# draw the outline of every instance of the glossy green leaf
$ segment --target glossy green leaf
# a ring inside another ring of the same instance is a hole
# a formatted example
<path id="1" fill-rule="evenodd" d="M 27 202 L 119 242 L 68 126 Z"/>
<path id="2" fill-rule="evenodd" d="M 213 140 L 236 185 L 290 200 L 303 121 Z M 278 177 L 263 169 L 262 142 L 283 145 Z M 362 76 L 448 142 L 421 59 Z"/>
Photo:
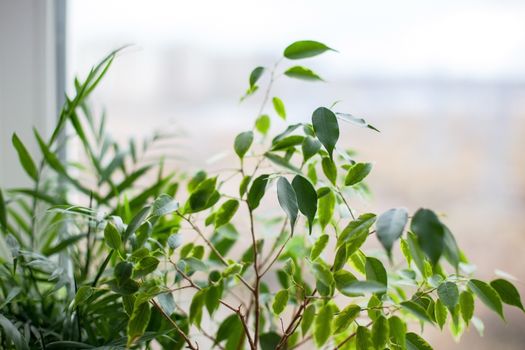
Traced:
<path id="1" fill-rule="evenodd" d="M 253 142 L 253 138 L 254 136 L 252 131 L 247 131 L 241 133 L 237 135 L 234 141 L 234 148 L 235 152 L 241 160 L 242 159 L 243 159 L 245 155 L 251 146 Z"/>
<path id="2" fill-rule="evenodd" d="M 444 228 L 437 216 L 433 211 L 426 209 L 419 209 L 413 216 L 411 224 L 411 229 L 417 236 L 420 247 L 434 265 L 437 263 L 443 251 L 444 245 Z"/>
<path id="3" fill-rule="evenodd" d="M 288 303 L 289 295 L 288 290 L 284 289 L 282 290 L 281 290 L 275 295 L 272 307 L 273 312 L 278 315 L 282 313 L 286 307 L 287 303 Z"/>
<path id="4" fill-rule="evenodd" d="M 108 222 L 104 230 L 104 236 L 105 242 L 109 247 L 113 249 L 118 250 L 121 248 L 122 243 L 122 239 L 120 234 L 114 225 L 110 222 Z"/>
<path id="5" fill-rule="evenodd" d="M 220 206 L 215 215 L 215 227 L 219 227 L 229 223 L 237 211 L 239 207 L 239 202 L 234 199 L 229 199 Z"/>
<path id="6" fill-rule="evenodd" d="M 321 145 L 320 141 L 315 138 L 311 136 L 306 136 L 303 141 L 302 144 L 303 162 L 305 162 L 318 153 L 322 145 Z"/>
<path id="7" fill-rule="evenodd" d="M 338 313 L 334 320 L 334 334 L 336 334 L 345 331 L 359 315 L 361 311 L 361 307 L 355 304 L 350 304 Z"/>
<path id="8" fill-rule="evenodd" d="M 507 304 L 513 306 L 517 307 L 525 312 L 521 299 L 519 292 L 515 286 L 510 282 L 504 279 L 497 279 L 490 282 L 491 287 L 496 290 L 502 301 Z"/>
<path id="9" fill-rule="evenodd" d="M 304 136 L 298 135 L 292 135 L 283 138 L 274 143 L 272 147 L 271 151 L 278 151 L 287 150 L 296 146 L 302 144 L 303 140 L 304 140 Z"/>
<path id="10" fill-rule="evenodd" d="M 262 134 L 266 136 L 270 128 L 271 122 L 270 117 L 267 115 L 261 115 L 256 119 L 255 126 L 256 130 L 260 132 Z"/>
<path id="11" fill-rule="evenodd" d="M 329 237 L 327 234 L 323 234 L 317 239 L 312 248 L 310 255 L 310 260 L 315 261 L 313 260 L 317 259 L 326 247 L 328 243 L 329 239 Z"/>
<path id="12" fill-rule="evenodd" d="M 134 277 L 143 277 L 155 271 L 160 262 L 157 258 L 151 256 L 147 256 L 142 259 L 139 262 L 135 267 L 133 273 Z"/>
<path id="13" fill-rule="evenodd" d="M 301 66 L 294 66 L 289 68 L 283 73 L 287 76 L 291 78 L 299 79 L 309 81 L 322 81 L 323 79 L 313 71 L 309 68 Z"/>
<path id="14" fill-rule="evenodd" d="M 191 194 L 188 200 L 189 208 L 186 208 L 186 212 L 190 213 L 194 212 L 198 212 L 204 210 L 208 208 L 212 205 L 218 200 L 220 196 L 216 190 L 217 177 L 212 177 L 214 178 L 209 178 L 199 183 L 195 189 Z"/>
<path id="15" fill-rule="evenodd" d="M 375 349 L 384 349 L 387 344 L 389 337 L 389 325 L 388 321 L 385 316 L 381 315 L 373 322 L 371 333 L 371 337 L 372 343 Z"/>
<path id="16" fill-rule="evenodd" d="M 25 146 L 15 133 L 12 136 L 12 143 L 18 155 L 20 163 L 26 172 L 35 182 L 38 178 L 38 171 L 36 166 L 30 154 Z"/>
<path id="17" fill-rule="evenodd" d="M 120 261 L 114 268 L 114 272 L 113 273 L 119 284 L 121 284 L 125 281 L 131 278 L 133 270 L 133 264 L 129 262 L 124 261 Z"/>
<path id="18" fill-rule="evenodd" d="M 410 332 L 406 334 L 406 339 L 407 349 L 410 350 L 433 350 L 433 349 L 428 342 L 427 342 L 417 334 L 412 332 Z"/>
<path id="19" fill-rule="evenodd" d="M 298 59 L 302 59 L 319 55 L 327 51 L 335 51 L 324 44 L 320 42 L 309 40 L 305 40 L 303 41 L 297 41 L 288 46 L 284 51 L 283 55 L 287 58 L 293 60 Z"/>
<path id="20" fill-rule="evenodd" d="M 482 281 L 474 279 L 471 279 L 467 284 L 469 289 L 489 308 L 495 312 L 503 319 L 504 319 L 502 304 L 501 298 L 495 289 L 488 284 Z"/>
<path id="21" fill-rule="evenodd" d="M 376 223 L 376 234 L 378 239 L 387 252 L 388 255 L 391 256 L 391 252 L 394 242 L 401 237 L 407 222 L 408 218 L 408 212 L 403 208 L 394 208 L 385 212 L 378 217 Z"/>
<path id="22" fill-rule="evenodd" d="M 297 199 L 298 207 L 302 214 L 303 214 L 307 217 L 309 226 L 309 233 L 311 233 L 312 228 L 314 219 L 317 211 L 317 193 L 310 181 L 300 175 L 296 175 L 292 181 L 292 186 L 295 192 Z"/>
<path id="23" fill-rule="evenodd" d="M 385 269 L 383 265 L 379 259 L 371 257 L 366 257 L 365 269 L 367 281 L 376 281 L 386 286 L 388 285 L 387 274 Z"/>
<path id="24" fill-rule="evenodd" d="M 330 110 L 324 107 L 319 107 L 313 112 L 312 119 L 312 124 L 316 135 L 319 140 L 323 145 L 331 158 L 333 158 L 333 151 L 337 142 L 339 138 L 339 126 L 335 114 Z"/>
<path id="25" fill-rule="evenodd" d="M 367 177 L 370 172 L 372 168 L 372 164 L 368 163 L 357 163 L 352 165 L 349 169 L 345 178 L 345 186 L 352 186 L 360 182 Z"/>
<path id="26" fill-rule="evenodd" d="M 438 297 L 446 307 L 452 309 L 458 304 L 459 300 L 459 292 L 458 288 L 456 284 L 452 282 L 444 282 L 439 285 L 437 289 Z"/>
<path id="27" fill-rule="evenodd" d="M 293 234 L 295 223 L 297 219 L 298 211 L 298 206 L 296 194 L 294 189 L 287 179 L 281 176 L 277 182 L 277 189 L 278 201 L 281 207 L 285 212 L 289 220 L 292 234 Z"/>
<path id="28" fill-rule="evenodd" d="M 332 308 L 330 304 L 326 304 L 322 307 L 321 307 L 315 319 L 314 332 L 314 337 L 315 343 L 319 348 L 326 343 L 332 333 L 332 321 L 333 315 Z"/>
<path id="29" fill-rule="evenodd" d="M 319 223 L 323 231 L 324 231 L 326 227 L 332 219 L 334 213 L 336 202 L 336 196 L 330 189 L 327 194 L 323 196 L 318 199 L 318 213 Z"/>
<path id="30" fill-rule="evenodd" d="M 256 178 L 253 182 L 248 192 L 247 200 L 249 207 L 252 211 L 258 207 L 265 193 L 266 187 L 268 181 L 269 175 L 264 174 Z"/>
<path id="31" fill-rule="evenodd" d="M 282 118 L 284 120 L 286 120 L 286 110 L 283 102 L 280 98 L 276 97 L 273 97 L 272 99 L 272 103 L 275 110 L 278 116 Z"/>
<path id="32" fill-rule="evenodd" d="M 249 175 L 245 176 L 244 176 L 240 183 L 239 188 L 239 194 L 242 198 L 246 192 L 249 184 L 251 180 L 251 176 L 247 176 Z"/>
<path id="33" fill-rule="evenodd" d="M 325 156 L 322 160 L 322 168 L 323 172 L 330 182 L 334 185 L 336 185 L 337 175 L 337 169 L 335 164 L 333 160 Z"/>

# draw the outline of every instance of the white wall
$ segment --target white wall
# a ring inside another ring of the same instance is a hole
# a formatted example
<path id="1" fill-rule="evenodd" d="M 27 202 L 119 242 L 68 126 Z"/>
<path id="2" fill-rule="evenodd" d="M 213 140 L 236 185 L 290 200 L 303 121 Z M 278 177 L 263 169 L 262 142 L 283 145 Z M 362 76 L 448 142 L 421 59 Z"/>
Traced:
<path id="1" fill-rule="evenodd" d="M 56 112 L 56 83 L 55 8 L 56 2 L 49 0 L 0 0 L 0 187 L 9 187 L 18 186 L 28 183 L 28 178 L 18 164 L 17 156 L 11 144 L 12 133 L 16 132 L 29 149 L 32 154 L 39 154 L 32 132 L 34 126 L 44 135 L 48 134 L 55 118 Z"/>

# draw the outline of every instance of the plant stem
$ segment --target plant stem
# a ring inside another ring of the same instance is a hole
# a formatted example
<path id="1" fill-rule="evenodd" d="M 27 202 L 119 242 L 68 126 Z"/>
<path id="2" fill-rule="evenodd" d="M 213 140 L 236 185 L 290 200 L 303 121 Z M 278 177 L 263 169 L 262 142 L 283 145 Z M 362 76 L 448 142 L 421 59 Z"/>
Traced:
<path id="1" fill-rule="evenodd" d="M 165 319 L 169 321 L 177 331 L 179 334 L 185 341 L 188 344 L 188 348 L 192 350 L 199 350 L 198 345 L 194 346 L 189 338 L 169 315 L 166 314 L 154 299 L 150 299 L 152 300 L 150 301 L 154 306 L 162 315 Z"/>
<path id="2" fill-rule="evenodd" d="M 250 230 L 252 239 L 253 259 L 253 263 L 255 274 L 255 283 L 253 288 L 254 300 L 254 314 L 255 320 L 254 341 L 254 345 L 253 349 L 257 350 L 258 346 L 259 331 L 260 325 L 260 308 L 259 297 L 260 291 L 259 291 L 261 276 L 259 272 L 258 259 L 258 254 L 257 243 L 255 234 L 253 212 L 248 206 L 250 222 Z"/>

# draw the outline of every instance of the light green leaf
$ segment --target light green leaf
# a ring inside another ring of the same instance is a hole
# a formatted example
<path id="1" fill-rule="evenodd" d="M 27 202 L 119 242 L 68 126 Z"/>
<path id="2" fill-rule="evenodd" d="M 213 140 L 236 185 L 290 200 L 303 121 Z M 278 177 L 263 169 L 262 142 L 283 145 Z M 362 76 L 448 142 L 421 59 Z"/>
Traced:
<path id="1" fill-rule="evenodd" d="M 329 154 L 330 158 L 333 158 L 333 151 L 338 140 L 339 136 L 339 126 L 335 114 L 330 110 L 324 107 L 319 107 L 313 112 L 312 119 L 312 124 L 316 135 L 319 140 L 323 145 Z"/>
<path id="2" fill-rule="evenodd" d="M 433 350 L 433 349 L 425 340 L 415 333 L 411 332 L 410 332 L 406 334 L 406 339 L 407 349 L 410 350 Z"/>
<path id="3" fill-rule="evenodd" d="M 502 304 L 501 299 L 499 295 L 495 289 L 488 284 L 482 281 L 474 279 L 471 279 L 467 284 L 469 289 L 488 307 L 499 315 L 503 320 L 504 318 Z"/>
<path id="4" fill-rule="evenodd" d="M 420 305 L 412 301 L 405 301 L 400 303 L 403 309 L 407 310 L 408 311 L 422 321 L 430 323 L 432 323 L 432 321 L 429 317 L 425 309 Z"/>
<path id="5" fill-rule="evenodd" d="M 229 223 L 237 211 L 239 206 L 239 202 L 234 199 L 229 199 L 220 206 L 215 215 L 215 226 L 216 228 Z"/>
<path id="6" fill-rule="evenodd" d="M 162 293 L 158 295 L 157 296 L 158 303 L 162 310 L 168 315 L 172 315 L 175 310 L 176 306 L 174 298 L 172 292 L 167 292 L 169 293 Z"/>
<path id="7" fill-rule="evenodd" d="M 408 213 L 406 209 L 402 208 L 393 208 L 380 215 L 377 220 L 376 225 L 376 234 L 378 239 L 385 249 L 390 258 L 392 248 L 395 241 L 401 236 L 403 232 L 408 219 Z"/>
<path id="8" fill-rule="evenodd" d="M 169 236 L 167 241 L 168 245 L 171 249 L 176 249 L 182 245 L 183 241 L 182 235 L 178 233 L 177 233 Z"/>
<path id="9" fill-rule="evenodd" d="M 468 325 L 474 314 L 475 304 L 473 295 L 468 291 L 463 291 L 460 295 L 459 301 L 461 313 L 461 315 L 466 324 Z"/>
<path id="10" fill-rule="evenodd" d="M 18 137 L 15 132 L 12 136 L 12 143 L 18 155 L 20 163 L 26 172 L 35 182 L 38 178 L 38 171 L 32 158 L 25 146 Z"/>
<path id="11" fill-rule="evenodd" d="M 134 306 L 133 312 L 128 322 L 127 328 L 128 346 L 129 347 L 144 334 L 150 319 L 151 311 L 148 302 L 144 302 Z"/>
<path id="12" fill-rule="evenodd" d="M 286 110 L 283 102 L 280 98 L 276 97 L 273 97 L 272 101 L 273 105 L 274 108 L 279 117 L 280 117 L 284 120 L 286 120 Z"/>
<path id="13" fill-rule="evenodd" d="M 372 125 L 366 122 L 366 120 L 362 118 L 357 117 L 351 114 L 345 113 L 339 113 L 339 112 L 335 114 L 340 118 L 340 119 L 353 124 L 361 127 L 365 127 L 373 130 L 377 132 L 379 132 L 379 130 Z"/>
<path id="14" fill-rule="evenodd" d="M 288 303 L 289 295 L 288 290 L 284 289 L 282 290 L 281 290 L 275 295 L 272 307 L 273 312 L 278 315 L 282 313 L 286 307 L 287 303 Z"/>
<path id="15" fill-rule="evenodd" d="M 317 210 L 317 193 L 310 181 L 300 175 L 296 175 L 292 181 L 292 186 L 295 192 L 297 199 L 298 207 L 301 212 L 307 217 L 309 226 L 309 233 L 311 234 L 312 227 L 313 223 Z"/>
<path id="16" fill-rule="evenodd" d="M 441 329 L 443 329 L 443 327 L 446 321 L 447 317 L 447 308 L 440 299 L 438 299 L 435 304 L 434 309 L 434 314 L 436 321 L 440 328 Z"/>
<path id="17" fill-rule="evenodd" d="M 260 132 L 262 134 L 266 136 L 270 128 L 271 122 L 270 117 L 267 115 L 261 115 L 256 119 L 255 126 L 256 130 Z"/>
<path id="18" fill-rule="evenodd" d="M 173 213 L 179 208 L 179 203 L 170 196 L 166 194 L 161 194 L 153 203 L 151 215 L 154 216 L 161 216 Z"/>
<path id="19" fill-rule="evenodd" d="M 319 281 L 325 285 L 326 286 L 331 286 L 334 282 L 334 278 L 332 273 L 329 268 L 325 265 L 320 263 L 315 263 L 312 265 L 313 271 L 313 273 L 317 281 Z"/>
<path id="20" fill-rule="evenodd" d="M 300 66 L 295 66 L 288 68 L 284 73 L 287 77 L 298 79 L 310 81 L 323 81 L 323 79 L 313 71 L 310 69 L 306 67 Z"/>
<path id="21" fill-rule="evenodd" d="M 515 286 L 510 282 L 504 279 L 497 279 L 490 282 L 491 287 L 496 290 L 500 297 L 503 302 L 509 305 L 514 306 L 519 308 L 523 311 L 525 311 L 521 299 L 519 292 Z"/>
<path id="22" fill-rule="evenodd" d="M 345 178 L 345 186 L 352 186 L 362 181 L 370 172 L 372 168 L 372 164 L 368 163 L 354 163 L 349 169 L 347 174 Z"/>
<path id="23" fill-rule="evenodd" d="M 319 223 L 323 231 L 324 231 L 326 227 L 330 222 L 333 216 L 336 202 L 336 197 L 334 193 L 329 189 L 328 193 L 318 199 L 318 208 L 319 214 L 318 212 Z"/>
<path id="24" fill-rule="evenodd" d="M 398 316 L 393 316 L 388 319 L 389 323 L 390 334 L 392 346 L 392 350 L 406 350 L 406 341 L 405 336 L 407 329 L 405 322 Z"/>
<path id="25" fill-rule="evenodd" d="M 248 193 L 247 200 L 249 207 L 252 211 L 258 207 L 265 193 L 266 187 L 268 181 L 269 175 L 263 174 L 256 178 L 253 182 Z"/>
<path id="26" fill-rule="evenodd" d="M 277 189 L 278 201 L 281 207 L 285 212 L 290 222 L 291 230 L 293 235 L 294 228 L 298 213 L 298 206 L 296 194 L 292 186 L 285 177 L 280 177 L 277 183 Z"/>
<path id="27" fill-rule="evenodd" d="M 363 235 L 365 240 L 368 235 L 369 230 L 371 226 L 372 226 L 376 219 L 376 215 L 371 213 L 361 214 L 356 220 L 350 222 L 345 228 L 338 238 L 338 246 L 339 246 L 345 243 L 349 243 L 355 240 L 362 240 Z M 358 249 L 359 247 L 355 248 Z"/>
<path id="28" fill-rule="evenodd" d="M 338 313 L 334 320 L 334 328 L 335 326 L 334 334 L 336 334 L 345 331 L 352 323 L 357 317 L 361 311 L 361 307 L 355 304 L 350 304 Z"/>
<path id="29" fill-rule="evenodd" d="M 329 237 L 327 234 L 323 234 L 317 239 L 312 248 L 310 255 L 310 260 L 314 261 L 318 257 L 319 257 L 322 252 L 326 247 L 328 243 L 329 239 Z"/>
<path id="30" fill-rule="evenodd" d="M 411 229 L 417 236 L 419 245 L 424 252 L 433 264 L 437 263 L 443 251 L 444 245 L 444 228 L 437 216 L 433 211 L 426 209 L 419 209 L 412 218 Z"/>
<path id="31" fill-rule="evenodd" d="M 244 156 L 252 145 L 254 136 L 252 131 L 247 131 L 241 133 L 237 135 L 234 141 L 234 147 L 235 153 L 240 157 L 238 158 L 243 159 Z"/>
<path id="32" fill-rule="evenodd" d="M 456 284 L 452 282 L 444 282 L 439 285 L 437 289 L 438 296 L 445 306 L 452 309 L 458 304 L 459 300 L 459 292 L 458 288 Z"/>
<path id="33" fill-rule="evenodd" d="M 381 315 L 374 321 L 372 326 L 371 335 L 372 342 L 375 349 L 384 349 L 387 344 L 389 337 L 389 325 L 388 321 L 385 316 Z"/>
<path id="34" fill-rule="evenodd" d="M 292 172 L 297 173 L 301 173 L 301 170 L 292 164 L 290 162 L 286 157 L 282 157 L 273 153 L 267 152 L 263 155 L 267 158 L 273 163 L 277 165 L 292 171 Z"/>
<path id="35" fill-rule="evenodd" d="M 106 244 L 111 248 L 117 250 L 119 250 L 122 244 L 122 239 L 120 234 L 112 222 L 107 222 L 106 226 L 104 230 L 104 236 Z"/>
<path id="36" fill-rule="evenodd" d="M 315 305 L 311 304 L 304 310 L 303 315 L 301 322 L 301 331 L 304 337 L 310 328 L 313 321 L 315 317 L 316 309 L 315 310 Z"/>
<path id="37" fill-rule="evenodd" d="M 323 157 L 322 162 L 322 168 L 323 172 L 328 179 L 334 186 L 336 185 L 337 175 L 337 169 L 335 164 L 331 158 L 327 157 Z"/>
<path id="38" fill-rule="evenodd" d="M 369 350 L 372 348 L 372 344 L 370 330 L 367 328 L 363 326 L 358 326 L 356 333 L 356 350 Z"/>
<path id="39" fill-rule="evenodd" d="M 349 294 L 355 294 L 376 293 L 385 293 L 387 289 L 385 285 L 379 282 L 375 281 L 353 281 L 348 283 L 344 286 L 337 288 L 342 292 Z"/>
<path id="40" fill-rule="evenodd" d="M 330 304 L 325 304 L 319 311 L 315 319 L 314 334 L 314 339 L 317 346 L 320 347 L 326 343 L 332 333 L 332 321 L 333 315 L 332 308 Z"/>
<path id="41" fill-rule="evenodd" d="M 309 40 L 302 41 L 297 41 L 288 46 L 284 51 L 283 55 L 287 58 L 293 60 L 306 58 L 316 56 L 321 54 L 327 51 L 336 51 L 329 47 L 324 44 L 320 42 Z"/>

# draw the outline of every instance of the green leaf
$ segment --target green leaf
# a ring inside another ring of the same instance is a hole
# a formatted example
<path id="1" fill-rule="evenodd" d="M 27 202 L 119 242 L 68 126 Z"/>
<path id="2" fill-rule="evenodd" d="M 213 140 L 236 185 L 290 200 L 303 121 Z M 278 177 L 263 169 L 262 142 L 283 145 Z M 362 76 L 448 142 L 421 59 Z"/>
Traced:
<path id="1" fill-rule="evenodd" d="M 456 284 L 452 282 L 444 282 L 439 285 L 437 289 L 438 296 L 445 306 L 452 309 L 458 304 L 459 300 L 459 292 L 458 288 Z"/>
<path id="2" fill-rule="evenodd" d="M 313 156 L 318 153 L 322 145 L 321 144 L 317 139 L 311 136 L 306 136 L 304 139 L 302 144 L 303 162 L 304 163 Z"/>
<path id="3" fill-rule="evenodd" d="M 276 97 L 273 97 L 272 101 L 273 105 L 274 108 L 279 117 L 280 117 L 284 120 L 286 120 L 286 110 L 283 102 L 280 98 Z"/>
<path id="4" fill-rule="evenodd" d="M 267 115 L 261 115 L 256 119 L 255 123 L 255 127 L 257 131 L 266 136 L 270 128 L 271 122 L 270 117 Z"/>
<path id="5" fill-rule="evenodd" d="M 243 159 L 244 156 L 252 145 L 254 136 L 252 131 L 247 131 L 241 133 L 237 135 L 234 141 L 234 147 L 235 153 L 240 157 L 238 158 Z"/>
<path id="6" fill-rule="evenodd" d="M 122 239 L 120 234 L 116 228 L 111 222 L 107 222 L 106 226 L 104 230 L 104 236 L 106 244 L 111 248 L 117 250 L 119 250 L 122 244 Z"/>
<path id="7" fill-rule="evenodd" d="M 81 286 L 78 290 L 75 296 L 74 303 L 73 307 L 80 305 L 81 305 L 90 298 L 93 293 L 93 288 L 89 286 Z"/>
<path id="8" fill-rule="evenodd" d="M 170 196 L 166 194 L 161 194 L 154 202 L 152 206 L 152 210 L 151 215 L 154 216 L 163 216 L 175 212 L 179 207 L 179 203 Z"/>
<path id="9" fill-rule="evenodd" d="M 127 346 L 129 347 L 139 338 L 143 335 L 146 329 L 150 319 L 151 314 L 151 310 L 147 301 L 142 303 L 134 306 L 133 312 L 128 322 L 127 329 L 127 333 L 128 339 Z"/>
<path id="10" fill-rule="evenodd" d="M 301 322 L 301 331 L 303 335 L 304 337 L 310 328 L 315 316 L 316 311 L 315 306 L 312 304 L 307 307 L 303 313 L 303 316 Z"/>
<path id="11" fill-rule="evenodd" d="M 413 315 L 422 321 L 430 323 L 432 323 L 432 321 L 429 317 L 425 309 L 420 305 L 413 301 L 405 301 L 400 303 L 403 309 L 407 310 L 408 311 Z"/>
<path id="12" fill-rule="evenodd" d="M 310 260 L 314 261 L 318 257 L 319 257 L 322 252 L 326 247 L 328 243 L 329 239 L 329 237 L 327 234 L 323 234 L 317 239 L 312 248 L 310 255 Z"/>
<path id="13" fill-rule="evenodd" d="M 281 207 L 285 212 L 290 222 L 291 232 L 293 235 L 294 228 L 296 221 L 298 213 L 298 206 L 296 194 L 292 186 L 285 177 L 280 177 L 277 183 L 277 191 L 278 201 Z"/>
<path id="14" fill-rule="evenodd" d="M 218 283 L 220 284 L 210 285 L 207 289 L 206 287 L 205 300 L 205 305 L 207 309 L 210 316 L 213 316 L 214 312 L 218 309 L 220 304 L 220 300 L 222 296 L 223 291 L 223 287 L 222 283 Z"/>
<path id="15" fill-rule="evenodd" d="M 497 279 L 490 282 L 491 287 L 496 290 L 500 297 L 503 302 L 509 305 L 517 307 L 524 311 L 525 311 L 521 299 L 519 292 L 515 286 L 510 282 L 504 279 Z"/>
<path id="16" fill-rule="evenodd" d="M 295 192 L 297 199 L 298 207 L 301 212 L 307 217 L 309 226 L 309 233 L 311 234 L 313 222 L 317 211 L 317 193 L 310 181 L 300 175 L 296 175 L 292 181 L 292 186 Z"/>
<path id="17" fill-rule="evenodd" d="M 327 194 L 323 196 L 318 199 L 318 209 L 319 213 L 318 216 L 320 225 L 323 231 L 324 231 L 326 227 L 330 222 L 333 216 L 336 202 L 336 197 L 334 193 L 329 189 Z"/>
<path id="18" fill-rule="evenodd" d="M 366 257 L 365 269 L 367 281 L 376 281 L 386 286 L 388 285 L 387 276 L 386 270 L 380 260 L 372 257 Z"/>
<path id="19" fill-rule="evenodd" d="M 293 165 L 289 162 L 289 159 L 277 155 L 272 153 L 267 152 L 263 155 L 267 158 L 272 162 L 277 165 L 290 170 L 295 173 L 301 173 L 301 170 Z"/>
<path id="20" fill-rule="evenodd" d="M 160 262 L 157 258 L 151 256 L 147 256 L 143 258 L 142 258 L 138 264 L 134 269 L 133 275 L 136 277 L 143 277 L 152 272 L 156 269 Z"/>
<path id="21" fill-rule="evenodd" d="M 256 83 L 262 75 L 265 69 L 265 68 L 260 66 L 253 69 L 253 70 L 250 75 L 249 80 L 249 84 L 251 88 L 255 86 Z"/>
<path id="22" fill-rule="evenodd" d="M 309 68 L 301 66 L 295 66 L 288 68 L 284 73 L 287 77 L 298 79 L 310 81 L 323 81 L 323 79 Z"/>
<path id="23" fill-rule="evenodd" d="M 338 238 L 338 247 L 345 243 L 350 243 L 356 240 L 363 240 L 363 242 L 359 242 L 362 244 L 368 235 L 369 230 L 371 226 L 372 226 L 376 219 L 376 215 L 371 213 L 361 214 L 356 220 L 350 222 L 341 233 Z M 359 248 L 360 247 L 356 247 L 355 250 Z"/>
<path id="24" fill-rule="evenodd" d="M 282 313 L 286 307 L 287 303 L 288 303 L 289 295 L 288 290 L 284 289 L 282 290 L 281 290 L 275 295 L 272 307 L 273 312 L 278 315 Z"/>
<path id="25" fill-rule="evenodd" d="M 482 281 L 474 279 L 471 279 L 467 284 L 470 290 L 489 308 L 495 312 L 503 319 L 504 319 L 502 304 L 501 299 L 499 295 L 495 289 L 488 284 Z"/>
<path id="26" fill-rule="evenodd" d="M 228 223 L 229 223 L 237 211 L 239 206 L 239 202 L 234 199 L 230 199 L 223 203 L 217 211 L 215 215 L 215 227 L 219 227 Z"/>
<path id="27" fill-rule="evenodd" d="M 194 295 L 190 304 L 189 315 L 189 321 L 191 324 L 195 324 L 196 326 L 200 328 L 200 324 L 202 319 L 202 309 L 204 305 L 205 299 L 205 290 L 201 290 L 194 294 Z"/>
<path id="28" fill-rule="evenodd" d="M 362 181 L 370 172 L 372 168 L 372 164 L 368 163 L 354 163 L 349 169 L 347 174 L 345 178 L 345 186 L 352 186 Z"/>
<path id="29" fill-rule="evenodd" d="M 290 147 L 294 147 L 302 143 L 304 139 L 304 136 L 298 135 L 292 135 L 281 139 L 274 143 L 271 149 L 271 151 L 277 151 L 286 150 L 290 148 Z"/>
<path id="30" fill-rule="evenodd" d="M 246 175 L 246 176 L 243 177 L 239 186 L 239 194 L 241 197 L 245 194 L 249 184 L 251 180 L 251 176 Z"/>
<path id="31" fill-rule="evenodd" d="M 446 259 L 454 268 L 458 269 L 461 258 L 461 253 L 456 241 L 454 237 L 448 228 L 443 224 L 444 232 L 444 243 L 443 254 Z"/>
<path id="32" fill-rule="evenodd" d="M 170 292 L 166 292 L 168 293 L 162 293 L 158 295 L 157 296 L 158 303 L 162 310 L 168 315 L 172 315 L 176 308 L 176 306 L 174 298 L 172 293 Z"/>
<path id="33" fill-rule="evenodd" d="M 402 234 L 406 225 L 408 218 L 408 213 L 406 209 L 402 208 L 393 208 L 380 215 L 377 220 L 376 225 L 376 234 L 378 239 L 387 252 L 387 253 L 390 258 L 392 248 L 394 243 Z"/>
<path id="34" fill-rule="evenodd" d="M 313 273 L 317 281 L 319 281 L 325 285 L 327 286 L 331 286 L 334 282 L 334 278 L 331 271 L 330 270 L 326 265 L 319 263 L 315 263 L 312 265 L 313 271 Z"/>
<path id="35" fill-rule="evenodd" d="M 447 317 L 447 308 L 440 299 L 438 299 L 435 304 L 434 309 L 434 314 L 436 321 L 441 329 L 443 329 L 443 327 L 446 321 Z"/>
<path id="36" fill-rule="evenodd" d="M 386 285 L 376 281 L 356 281 L 358 280 L 347 283 L 347 284 L 338 288 L 341 292 L 348 294 L 356 294 L 377 293 L 385 293 L 387 289 Z"/>
<path id="37" fill-rule="evenodd" d="M 370 330 L 367 328 L 363 326 L 358 326 L 356 333 L 356 350 L 369 350 L 372 348 L 372 344 Z"/>
<path id="38" fill-rule="evenodd" d="M 415 333 L 411 332 L 410 332 L 406 334 L 406 339 L 407 349 L 410 350 L 433 350 L 433 349 L 425 340 Z"/>
<path id="39" fill-rule="evenodd" d="M 334 328 L 335 326 L 334 334 L 336 334 L 344 331 L 348 328 L 361 312 L 361 307 L 355 304 L 350 304 L 338 313 L 334 320 Z"/>
<path id="40" fill-rule="evenodd" d="M 182 245 L 183 241 L 182 235 L 178 233 L 177 233 L 169 236 L 167 241 L 168 245 L 171 249 L 176 249 Z"/>
<path id="41" fill-rule="evenodd" d="M 372 125 L 366 122 L 366 120 L 362 118 L 357 117 L 351 114 L 345 113 L 339 113 L 339 112 L 335 114 L 340 118 L 340 119 L 358 126 L 368 128 L 377 132 L 379 132 L 379 130 Z"/>
<path id="42" fill-rule="evenodd" d="M 280 335 L 274 332 L 267 332 L 269 333 L 264 333 L 260 335 L 259 339 L 261 347 L 262 350 L 275 350 L 281 339 Z"/>
<path id="43" fill-rule="evenodd" d="M 329 47 L 324 44 L 320 42 L 309 40 L 302 41 L 297 41 L 288 46 L 284 51 L 283 55 L 287 58 L 293 60 L 306 58 L 316 56 L 321 54 L 327 51 L 336 51 Z"/>
<path id="44" fill-rule="evenodd" d="M 144 220 L 146 219 L 150 212 L 151 207 L 149 206 L 145 206 L 147 207 L 142 208 L 133 218 L 127 227 L 123 238 L 124 241 L 128 239 L 131 235 L 135 233 L 139 227 L 143 224 Z"/>
<path id="45" fill-rule="evenodd" d="M 433 264 L 437 263 L 443 251 L 444 245 L 444 228 L 437 216 L 433 211 L 426 209 L 419 209 L 412 218 L 411 229 L 417 236 L 419 245 L 424 252 Z"/>
<path id="46" fill-rule="evenodd" d="M 463 291 L 460 295 L 459 301 L 461 313 L 461 315 L 466 324 L 468 325 L 474 314 L 475 304 L 473 295 L 468 291 Z"/>
<path id="47" fill-rule="evenodd" d="M 323 172 L 328 179 L 334 186 L 336 185 L 337 175 L 337 169 L 335 164 L 332 159 L 327 157 L 323 157 L 322 162 L 322 168 Z"/>
<path id="48" fill-rule="evenodd" d="M 129 262 L 124 261 L 120 261 L 115 267 L 113 273 L 119 284 L 121 284 L 125 281 L 131 278 L 133 270 L 133 264 Z"/>
<path id="49" fill-rule="evenodd" d="M 216 190 L 217 177 L 212 177 L 214 178 L 209 178 L 199 183 L 195 189 L 191 194 L 188 200 L 189 206 L 186 210 L 188 213 L 201 211 L 211 206 L 218 200 L 220 196 Z"/>
<path id="50" fill-rule="evenodd" d="M 38 171 L 32 158 L 28 151 L 24 145 L 15 133 L 13 133 L 12 138 L 12 143 L 18 155 L 20 163 L 26 172 L 35 182 L 38 178 Z"/>
<path id="51" fill-rule="evenodd" d="M 390 334 L 392 346 L 392 350 L 402 350 L 406 349 L 406 341 L 405 336 L 407 328 L 406 324 L 399 316 L 393 316 L 388 319 L 389 323 Z"/>
<path id="52" fill-rule="evenodd" d="M 248 193 L 247 200 L 249 207 L 252 211 L 258 207 L 262 198 L 265 194 L 266 186 L 268 182 L 269 175 L 263 174 L 256 178 L 253 182 Z"/>
<path id="53" fill-rule="evenodd" d="M 371 335 L 372 342 L 376 350 L 377 349 L 384 349 L 387 344 L 389 337 L 389 324 L 387 319 L 381 314 L 374 322 L 372 326 Z"/>
<path id="54" fill-rule="evenodd" d="M 316 135 L 319 140 L 323 145 L 329 154 L 330 158 L 333 158 L 333 151 L 339 137 L 339 126 L 335 114 L 330 110 L 324 107 L 319 107 L 313 112 L 312 119 L 312 124 Z"/>
<path id="55" fill-rule="evenodd" d="M 11 341 L 14 345 L 16 350 L 28 350 L 29 348 L 23 336 L 11 321 L 1 314 L 0 315 L 0 327 L 5 335 L 8 345 Z"/>
<path id="56" fill-rule="evenodd" d="M 314 339 L 317 346 L 320 347 L 326 343 L 332 333 L 332 319 L 333 315 L 332 308 L 330 304 L 325 304 L 319 311 L 315 319 L 314 335 Z"/>

